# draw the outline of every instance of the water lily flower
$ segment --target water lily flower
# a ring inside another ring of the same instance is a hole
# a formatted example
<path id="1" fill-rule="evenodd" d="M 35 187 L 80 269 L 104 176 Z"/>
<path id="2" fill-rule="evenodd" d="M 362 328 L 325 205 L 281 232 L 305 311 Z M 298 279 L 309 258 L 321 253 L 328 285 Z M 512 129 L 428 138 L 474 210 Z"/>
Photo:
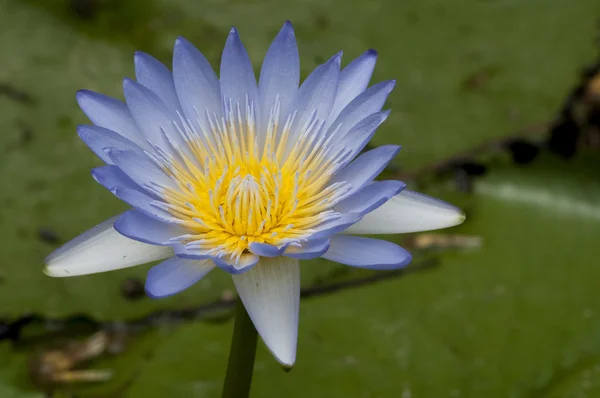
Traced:
<path id="1" fill-rule="evenodd" d="M 160 260 L 148 273 L 145 290 L 150 297 L 167 297 L 188 288 L 216 268 L 229 272 L 240 297 L 265 345 L 282 365 L 290 367 L 295 363 L 300 289 L 300 260 L 323 258 L 354 267 L 386 270 L 405 266 L 411 259 L 410 253 L 394 243 L 355 235 L 360 234 L 393 234 L 444 228 L 462 223 L 465 215 L 453 205 L 407 190 L 401 181 L 375 181 L 376 177 L 397 154 L 399 146 L 387 145 L 361 152 L 390 112 L 381 109 L 396 82 L 388 81 L 368 86 L 378 55 L 371 49 L 340 70 L 341 52 L 319 66 L 299 85 L 299 57 L 293 27 L 287 21 L 274 40 L 265 56 L 257 83 L 252 64 L 235 28 L 229 33 L 222 55 L 219 78 L 203 55 L 183 37 L 175 41 L 172 70 L 145 53 L 135 53 L 135 80 L 123 80 L 125 102 L 85 90 L 76 93 L 78 104 L 93 124 L 78 126 L 78 135 L 107 165 L 92 170 L 93 178 L 133 208 L 108 220 L 72 240 L 46 258 L 44 273 L 57 278 L 113 270 Z"/>

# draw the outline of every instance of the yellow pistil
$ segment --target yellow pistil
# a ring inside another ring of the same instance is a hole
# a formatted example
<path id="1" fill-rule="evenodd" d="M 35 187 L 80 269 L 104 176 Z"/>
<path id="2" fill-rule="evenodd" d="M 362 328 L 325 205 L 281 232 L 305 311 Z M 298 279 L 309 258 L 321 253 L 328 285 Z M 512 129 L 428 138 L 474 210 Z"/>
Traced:
<path id="1" fill-rule="evenodd" d="M 177 147 L 176 154 L 158 159 L 167 173 L 176 181 L 178 189 L 161 188 L 161 194 L 169 211 L 189 233 L 182 241 L 216 256 L 229 255 L 233 258 L 239 258 L 253 242 L 265 243 L 280 247 L 285 244 L 297 242 L 313 233 L 316 226 L 337 215 L 331 210 L 335 199 L 347 191 L 347 184 L 328 184 L 342 158 L 347 154 L 332 147 L 326 140 L 322 123 L 314 118 L 299 130 L 301 133 L 292 137 L 293 115 L 288 118 L 283 127 L 279 128 L 279 105 L 272 110 L 266 132 L 257 133 L 253 105 L 242 106 L 229 104 L 225 117 L 218 122 L 210 117 L 210 131 L 199 134 L 182 121 L 179 130 L 189 146 L 183 150 Z"/>

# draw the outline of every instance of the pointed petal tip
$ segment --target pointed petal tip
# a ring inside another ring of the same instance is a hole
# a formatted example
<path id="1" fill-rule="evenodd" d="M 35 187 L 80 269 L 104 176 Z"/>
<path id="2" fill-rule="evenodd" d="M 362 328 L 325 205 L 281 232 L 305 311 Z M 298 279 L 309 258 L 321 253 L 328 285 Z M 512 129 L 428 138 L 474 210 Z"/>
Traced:
<path id="1" fill-rule="evenodd" d="M 377 51 L 373 49 L 368 49 L 370 50 L 365 51 L 364 55 L 367 56 L 371 57 L 375 57 L 375 59 L 378 55 L 378 53 Z"/>
<path id="2" fill-rule="evenodd" d="M 392 159 L 396 157 L 399 152 L 402 148 L 400 145 L 394 145 L 390 144 L 381 146 L 386 148 L 386 152 L 388 152 L 392 154 L 391 157 Z"/>
<path id="3" fill-rule="evenodd" d="M 229 37 L 238 37 L 239 35 L 238 36 L 238 31 L 235 26 L 231 28 L 229 33 Z"/>
<path id="4" fill-rule="evenodd" d="M 284 361 L 273 354 L 275 358 L 285 372 L 287 373 L 291 371 L 295 364 L 295 353 L 293 357 L 294 358 L 289 358 L 289 360 Z"/>
<path id="5" fill-rule="evenodd" d="M 341 65 L 341 60 L 343 55 L 343 51 L 339 51 L 335 56 L 334 54 L 333 60 L 339 65 L 337 66 Z"/>
<path id="6" fill-rule="evenodd" d="M 175 41 L 174 44 L 174 51 L 180 49 L 182 49 L 180 48 L 187 45 L 191 45 L 191 44 L 187 39 L 182 36 L 178 36 Z"/>
<path id="7" fill-rule="evenodd" d="M 89 132 L 88 125 L 77 125 L 76 128 L 76 132 L 79 137 L 85 142 L 84 136 L 85 138 Z"/>
<path id="8" fill-rule="evenodd" d="M 279 37 L 283 37 L 287 36 L 290 38 L 295 38 L 295 33 L 293 25 L 291 21 L 287 20 L 279 31 L 277 35 Z"/>
<path id="9" fill-rule="evenodd" d="M 134 54 L 134 62 L 138 62 L 150 56 L 146 53 L 141 51 L 135 51 Z"/>
<path id="10" fill-rule="evenodd" d="M 136 84 L 137 84 L 133 79 L 126 77 L 122 79 L 122 86 L 124 91 L 128 91 L 136 88 Z"/>
<path id="11" fill-rule="evenodd" d="M 85 89 L 81 89 L 76 92 L 76 98 L 77 102 L 84 99 L 92 94 L 93 94 L 93 92 L 89 90 Z"/>
<path id="12" fill-rule="evenodd" d="M 146 296 L 151 299 L 153 300 L 157 300 L 165 298 L 171 296 L 165 296 L 153 295 L 151 291 L 149 291 L 147 287 L 144 290 Z"/>
<path id="13" fill-rule="evenodd" d="M 90 105 L 89 103 L 90 101 L 94 101 L 94 97 L 98 98 L 98 96 L 103 96 L 90 90 L 85 89 L 81 89 L 76 92 L 75 98 L 78 105 L 83 111 L 87 114 L 85 110 L 89 108 L 85 107 Z"/>
<path id="14" fill-rule="evenodd" d="M 458 213 L 456 219 L 456 224 L 452 225 L 453 226 L 459 225 L 463 223 L 466 219 L 466 213 L 462 210 L 458 208 L 457 207 Z"/>
<path id="15" fill-rule="evenodd" d="M 42 268 L 42 272 L 46 275 L 52 277 L 61 277 L 70 276 L 63 269 L 61 272 L 60 268 L 56 267 L 52 267 L 49 263 L 51 261 L 50 256 L 49 256 L 44 259 L 44 264 Z"/>

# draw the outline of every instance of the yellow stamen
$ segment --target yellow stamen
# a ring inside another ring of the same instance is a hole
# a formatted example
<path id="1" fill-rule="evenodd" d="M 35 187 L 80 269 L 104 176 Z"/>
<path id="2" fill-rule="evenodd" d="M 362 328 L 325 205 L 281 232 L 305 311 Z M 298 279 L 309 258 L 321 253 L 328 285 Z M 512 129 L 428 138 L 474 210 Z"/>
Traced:
<path id="1" fill-rule="evenodd" d="M 314 232 L 314 228 L 331 217 L 334 201 L 348 189 L 347 184 L 327 184 L 345 154 L 343 150 L 333 150 L 324 138 L 324 122 L 313 118 L 296 137 L 296 142 L 288 142 L 294 123 L 295 113 L 282 124 L 279 119 L 279 102 L 273 108 L 261 140 L 256 130 L 254 104 L 245 105 L 228 103 L 222 119 L 208 118 L 211 131 L 198 133 L 182 118 L 183 128 L 178 128 L 188 144 L 187 148 L 177 151 L 177 156 L 159 156 L 166 173 L 176 181 L 179 189 L 161 187 L 168 210 L 190 234 L 182 238 L 182 242 L 217 256 L 230 256 L 237 259 L 255 242 L 281 246 L 287 243 L 297 244 Z"/>

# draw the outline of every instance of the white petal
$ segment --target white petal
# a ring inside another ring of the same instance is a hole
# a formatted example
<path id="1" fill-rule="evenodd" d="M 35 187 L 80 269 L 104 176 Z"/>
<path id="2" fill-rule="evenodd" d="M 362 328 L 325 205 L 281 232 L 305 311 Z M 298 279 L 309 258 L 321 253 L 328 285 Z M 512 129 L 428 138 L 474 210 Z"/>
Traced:
<path id="1" fill-rule="evenodd" d="M 45 265 L 44 270 L 47 275 L 55 277 L 64 277 L 89 274 L 125 268 L 166 258 L 173 255 L 172 249 L 168 247 L 151 245 L 135 241 L 125 237 L 114 229 L 113 225 L 119 216 L 107 220 L 70 241 L 49 255 L 44 261 Z"/>
<path id="2" fill-rule="evenodd" d="M 361 220 L 343 232 L 351 234 L 376 234 L 417 232 L 445 228 L 461 224 L 465 218 L 465 214 L 459 208 L 437 199 L 413 191 L 403 190 L 380 207 L 364 216 Z"/>
<path id="3" fill-rule="evenodd" d="M 247 272 L 233 276 L 233 280 L 240 297 L 257 330 L 267 347 L 278 361 L 285 367 L 291 368 L 295 362 L 298 328 L 298 316 L 300 297 L 300 277 L 299 260 L 283 257 L 275 257 L 273 258 L 261 258 L 258 264 Z"/>

